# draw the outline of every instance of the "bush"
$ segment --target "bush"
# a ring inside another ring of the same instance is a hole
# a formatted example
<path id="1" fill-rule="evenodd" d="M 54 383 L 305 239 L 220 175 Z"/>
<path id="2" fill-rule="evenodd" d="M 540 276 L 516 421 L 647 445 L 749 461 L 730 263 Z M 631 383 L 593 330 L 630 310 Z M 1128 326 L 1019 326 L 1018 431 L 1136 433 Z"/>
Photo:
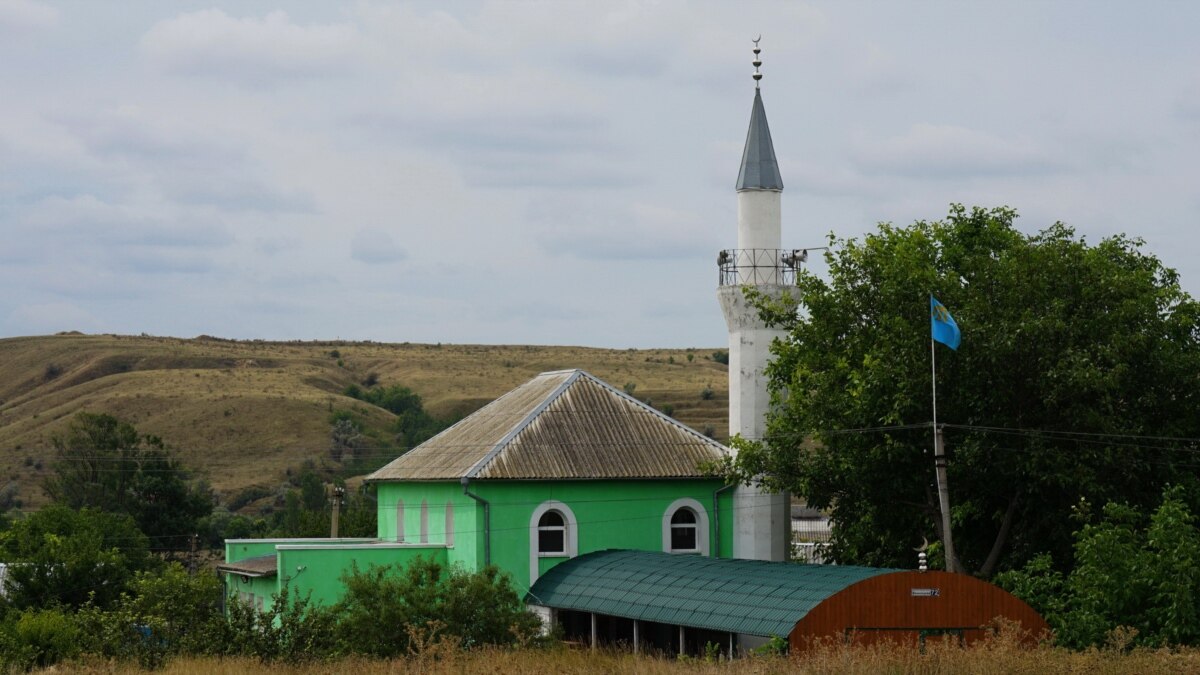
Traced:
<path id="1" fill-rule="evenodd" d="M 712 385 L 707 385 L 700 391 L 700 398 L 707 401 L 713 399 L 715 393 L 711 386 Z"/>
<path id="2" fill-rule="evenodd" d="M 515 644 L 519 636 L 533 635 L 540 626 L 540 620 L 525 610 L 507 575 L 491 566 L 473 574 L 423 558 L 406 565 L 371 566 L 365 572 L 355 567 L 343 578 L 347 593 L 333 610 L 338 619 L 339 644 L 344 651 L 386 658 L 413 652 L 413 635 L 440 629 L 441 635 L 452 636 L 463 647 Z"/>
<path id="3" fill-rule="evenodd" d="M 274 595 L 272 609 L 260 613 L 254 608 L 230 598 L 226 620 L 208 634 L 209 653 L 221 656 L 254 656 L 264 661 L 299 662 L 331 657 L 335 652 L 337 624 L 334 615 L 329 609 L 313 605 L 308 598 L 293 597 L 285 584 L 280 593 Z"/>
<path id="4" fill-rule="evenodd" d="M 729 355 L 727 351 L 721 350 L 717 350 L 712 355 L 712 360 L 716 362 L 721 364 L 728 365 L 729 361 Z"/>
<path id="5" fill-rule="evenodd" d="M 1165 490 L 1161 505 L 1149 518 L 1127 506 L 1111 503 L 1104 508 L 1101 521 L 1085 524 L 1075 534 L 1075 566 L 1066 576 L 1054 569 L 1049 553 L 1034 558 L 1024 568 L 998 575 L 996 582 L 1027 602 L 1045 616 L 1060 643 L 1075 648 L 1104 645 L 1116 635 L 1124 634 L 1133 645 L 1151 647 L 1200 644 L 1200 530 L 1186 504 L 1187 493 L 1181 486 Z M 1087 520 L 1086 502 L 1077 509 L 1076 518 Z"/>
<path id="6" fill-rule="evenodd" d="M 79 653 L 79 632 L 72 616 L 57 609 L 41 609 L 22 612 L 15 624 L 15 636 L 20 660 L 25 662 L 26 667 L 45 667 L 73 657 Z"/>

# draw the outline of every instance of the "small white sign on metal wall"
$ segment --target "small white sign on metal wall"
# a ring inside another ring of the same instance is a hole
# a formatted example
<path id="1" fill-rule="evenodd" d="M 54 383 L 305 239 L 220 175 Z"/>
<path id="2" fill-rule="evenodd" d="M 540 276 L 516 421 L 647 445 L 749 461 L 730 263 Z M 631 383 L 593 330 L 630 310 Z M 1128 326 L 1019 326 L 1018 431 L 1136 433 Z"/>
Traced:
<path id="1" fill-rule="evenodd" d="M 940 597 L 940 588 L 911 588 L 911 597 Z"/>

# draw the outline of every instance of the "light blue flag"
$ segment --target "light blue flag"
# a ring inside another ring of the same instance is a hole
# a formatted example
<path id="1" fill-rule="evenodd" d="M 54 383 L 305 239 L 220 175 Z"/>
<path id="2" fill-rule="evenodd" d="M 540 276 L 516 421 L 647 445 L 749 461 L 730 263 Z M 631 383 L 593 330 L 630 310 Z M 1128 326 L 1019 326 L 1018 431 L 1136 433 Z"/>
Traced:
<path id="1" fill-rule="evenodd" d="M 960 330 L 953 318 L 945 307 L 930 294 L 931 324 L 932 339 L 949 347 L 956 351 L 961 341 Z"/>

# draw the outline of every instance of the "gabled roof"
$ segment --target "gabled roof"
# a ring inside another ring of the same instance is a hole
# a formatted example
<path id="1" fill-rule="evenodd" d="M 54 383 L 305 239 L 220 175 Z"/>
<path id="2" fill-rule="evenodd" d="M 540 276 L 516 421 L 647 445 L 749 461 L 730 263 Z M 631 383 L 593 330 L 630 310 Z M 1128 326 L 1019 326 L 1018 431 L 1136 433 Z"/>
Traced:
<path id="1" fill-rule="evenodd" d="M 554 608 L 590 612 L 647 621 L 769 637 L 789 635 L 796 623 L 821 602 L 859 581 L 899 570 L 837 565 L 814 565 L 734 559 L 724 559 L 643 551 L 609 550 L 582 555 L 556 565 L 535 581 L 525 601 Z"/>
<path id="2" fill-rule="evenodd" d="M 783 190 L 783 185 L 763 104 L 760 91 L 756 88 L 751 117 L 736 187 L 736 191 L 749 190 Z"/>
<path id="3" fill-rule="evenodd" d="M 371 481 L 416 480 L 490 479 L 682 478 L 703 476 L 697 465 L 724 457 L 725 447 L 579 369 L 543 373 L 504 395 L 367 477 Z"/>

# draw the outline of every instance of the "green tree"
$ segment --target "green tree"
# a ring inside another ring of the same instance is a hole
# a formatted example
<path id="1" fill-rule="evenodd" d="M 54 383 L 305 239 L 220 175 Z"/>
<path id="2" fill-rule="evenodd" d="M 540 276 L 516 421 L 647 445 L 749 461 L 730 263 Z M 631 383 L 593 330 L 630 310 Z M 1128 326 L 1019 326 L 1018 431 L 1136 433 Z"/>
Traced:
<path id="1" fill-rule="evenodd" d="M 1168 479 L 1195 487 L 1196 475 L 1187 453 L 1121 436 L 1194 437 L 1200 434 L 1195 410 L 1200 400 L 1199 306 L 1180 288 L 1177 274 L 1141 249 L 1141 241 L 1117 235 L 1091 245 L 1061 223 L 1029 236 L 1014 228 L 1015 211 L 1005 208 L 968 210 L 955 204 L 945 220 L 900 227 L 884 224 L 860 240 L 830 238 L 827 279 L 801 270 L 793 293 L 801 312 L 758 298 L 766 319 L 788 331 L 767 371 L 777 410 L 769 418 L 767 443 L 748 438 L 731 474 L 744 480 L 763 475 L 768 486 L 793 491 L 815 507 L 831 509 L 834 531 L 832 554 L 836 560 L 886 566 L 912 566 L 912 546 L 940 534 L 932 457 L 929 293 L 934 293 L 951 311 L 962 330 L 962 345 L 956 352 L 938 346 L 938 421 L 955 425 L 946 430 L 955 542 L 962 568 L 984 575 L 1023 564 L 1045 550 L 1062 566 L 1071 561 L 1071 509 L 1082 497 L 1097 504 L 1120 500 L 1142 510 L 1152 508 Z"/>
<path id="2" fill-rule="evenodd" d="M 348 396 L 367 402 L 384 409 L 397 416 L 391 427 L 396 436 L 396 441 L 406 448 L 414 447 L 435 435 L 447 427 L 448 423 L 431 415 L 424 409 L 421 397 L 410 388 L 399 385 L 372 388 L 365 391 L 356 385 L 351 385 L 342 392 Z"/>
<path id="3" fill-rule="evenodd" d="M 109 415 L 80 412 L 72 422 L 66 434 L 53 439 L 56 455 L 43 488 L 55 502 L 77 509 L 87 507 L 132 515 L 143 533 L 154 539 L 158 548 L 184 548 L 190 534 L 198 532 L 200 521 L 211 513 L 214 499 L 208 484 L 194 480 L 158 437 L 139 434 L 133 425 Z"/>
<path id="4" fill-rule="evenodd" d="M 1108 503 L 1099 522 L 1090 522 L 1086 502 L 1077 509 L 1076 519 L 1086 521 L 1075 535 L 1073 570 L 1066 576 L 1055 570 L 1047 553 L 1033 559 L 1024 568 L 999 574 L 996 581 L 1038 609 L 1051 625 L 1059 643 L 1078 648 L 1103 644 L 1117 627 L 1136 628 L 1135 644 L 1156 647 L 1200 644 L 1200 531 L 1179 486 L 1164 491 L 1162 503 L 1149 518 L 1123 504 Z"/>
<path id="5" fill-rule="evenodd" d="M 9 602 L 17 608 L 63 606 L 78 607 L 90 602 L 105 608 L 118 598 L 136 572 L 154 568 L 160 563 L 149 553 L 149 542 L 129 516 L 85 508 L 77 511 L 61 505 L 50 505 L 12 524 L 9 530 L 0 533 L 0 550 L 10 564 L 6 585 Z"/>
<path id="6" fill-rule="evenodd" d="M 332 609 L 338 620 L 339 639 L 347 651 L 388 658 L 410 651 L 410 629 L 428 629 L 437 622 L 444 634 L 457 637 L 465 648 L 490 644 L 512 645 L 519 635 L 533 635 L 541 621 L 525 610 L 507 575 L 492 566 L 472 574 L 428 559 L 418 559 L 407 565 L 370 566 L 366 571 L 355 567 L 343 578 L 346 588 L 345 597 Z"/>

